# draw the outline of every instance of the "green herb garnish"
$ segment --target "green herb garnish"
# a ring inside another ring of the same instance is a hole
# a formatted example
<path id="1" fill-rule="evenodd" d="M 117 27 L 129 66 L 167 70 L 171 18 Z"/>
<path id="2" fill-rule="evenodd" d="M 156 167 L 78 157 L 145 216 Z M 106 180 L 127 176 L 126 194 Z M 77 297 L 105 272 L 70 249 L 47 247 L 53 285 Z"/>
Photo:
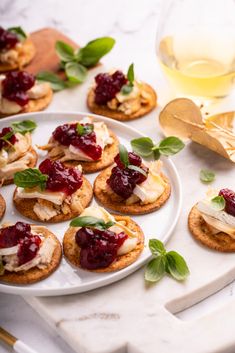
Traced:
<path id="1" fill-rule="evenodd" d="M 92 124 L 80 125 L 82 124 L 78 123 L 77 124 L 76 130 L 78 134 L 82 136 L 85 135 L 90 134 L 94 129 L 94 125 Z"/>
<path id="2" fill-rule="evenodd" d="M 105 230 L 109 228 L 115 224 L 115 222 L 111 221 L 107 222 L 107 223 L 105 222 L 101 219 L 95 217 L 87 216 L 84 216 L 76 218 L 70 222 L 70 226 L 75 227 L 91 227 L 96 228 L 101 230 Z"/>
<path id="3" fill-rule="evenodd" d="M 137 166 L 133 165 L 130 164 L 129 159 L 128 152 L 124 145 L 119 144 L 119 157 L 121 162 L 124 166 L 125 168 L 129 168 L 129 169 L 137 171 L 142 174 L 146 177 L 147 177 L 147 173 L 141 168 Z"/>
<path id="4" fill-rule="evenodd" d="M 211 201 L 212 207 L 218 211 L 224 210 L 225 206 L 225 200 L 223 196 L 217 196 L 211 199 Z"/>
<path id="5" fill-rule="evenodd" d="M 182 150 L 185 146 L 183 142 L 178 138 L 173 136 L 171 136 L 164 139 L 157 144 L 153 144 L 155 143 L 148 137 L 143 137 L 131 140 L 131 144 L 133 151 L 143 157 L 151 157 L 156 160 L 160 159 L 160 155 L 170 156 L 175 154 Z"/>
<path id="6" fill-rule="evenodd" d="M 6 142 L 9 142 L 10 138 L 14 135 L 14 131 L 9 131 L 11 132 L 6 133 L 4 136 L 0 137 L 0 139 Z"/>
<path id="7" fill-rule="evenodd" d="M 13 122 L 11 125 L 14 131 L 14 133 L 22 133 L 20 134 L 24 135 L 28 132 L 32 132 L 36 129 L 37 125 L 33 120 L 22 120 L 24 121 L 17 122 Z"/>
<path id="8" fill-rule="evenodd" d="M 39 186 L 41 190 L 44 190 L 46 186 L 46 182 L 48 178 L 48 175 L 41 173 L 38 169 L 34 168 L 29 168 L 23 171 L 17 172 L 14 175 L 14 182 L 16 186 L 24 188 L 32 188 L 38 186 Z"/>
<path id="9" fill-rule="evenodd" d="M 24 41 L 27 37 L 27 35 L 22 28 L 18 26 L 19 27 L 13 27 L 6 29 L 10 32 L 16 34 L 20 41 Z"/>
<path id="10" fill-rule="evenodd" d="M 87 76 L 87 68 L 96 65 L 102 57 L 108 53 L 113 47 L 115 43 L 114 39 L 110 37 L 101 37 L 103 38 L 98 38 L 92 41 L 88 42 L 86 46 L 79 49 L 75 49 L 67 43 L 61 41 L 57 41 L 55 47 L 56 52 L 59 57 L 61 61 L 60 66 L 65 72 L 67 80 L 63 80 L 57 75 L 47 71 L 41 72 L 37 75 L 37 80 L 41 81 L 45 81 L 50 83 L 53 90 L 58 91 L 75 85 L 84 82 Z"/>
<path id="11" fill-rule="evenodd" d="M 133 90 L 134 84 L 134 65 L 133 63 L 129 66 L 127 74 L 128 83 L 122 86 L 121 91 L 122 94 L 127 95 Z"/>
<path id="12" fill-rule="evenodd" d="M 200 172 L 200 180 L 205 183 L 209 183 L 215 180 L 215 173 L 212 171 L 206 169 L 202 169 Z"/>
<path id="13" fill-rule="evenodd" d="M 145 272 L 145 280 L 149 282 L 156 282 L 160 280 L 165 274 L 169 274 L 172 277 L 178 281 L 182 281 L 186 279 L 190 272 L 186 263 L 182 256 L 175 251 L 171 251 L 167 252 L 163 244 L 160 240 L 156 239 L 149 239 L 149 247 L 152 253 L 153 257 L 147 265 Z"/>

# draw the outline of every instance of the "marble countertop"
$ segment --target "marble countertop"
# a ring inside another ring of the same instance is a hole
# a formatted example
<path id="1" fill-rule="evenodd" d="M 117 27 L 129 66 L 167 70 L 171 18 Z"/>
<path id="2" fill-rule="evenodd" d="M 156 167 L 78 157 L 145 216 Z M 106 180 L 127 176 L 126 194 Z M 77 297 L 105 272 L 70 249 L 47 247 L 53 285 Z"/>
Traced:
<path id="1" fill-rule="evenodd" d="M 136 72 L 140 73 L 142 78 L 154 86 L 158 93 L 160 106 L 163 106 L 173 95 L 165 81 L 156 60 L 154 45 L 160 0 L 147 0 L 143 1 L 129 0 L 120 0 L 116 1 L 108 0 L 71 0 L 66 3 L 62 0 L 37 0 L 33 1 L 27 0 L 0 0 L 0 22 L 3 27 L 11 26 L 19 24 L 29 32 L 44 27 L 54 27 L 60 30 L 82 45 L 95 37 L 106 35 L 113 36 L 117 41 L 115 48 L 110 54 L 103 59 L 103 63 L 108 67 L 119 67 L 125 70 L 131 62 L 135 62 Z M 73 353 L 72 349 L 54 332 L 22 298 L 11 295 L 0 294 L 0 325 L 4 327 L 36 349 L 39 353 L 43 351 L 54 353 Z M 186 320 L 197 318 L 218 308 L 234 299 L 234 284 L 232 283 L 216 294 L 182 313 L 176 314 L 179 319 Z M 197 160 L 199 159 L 202 167 L 211 167 L 213 154 L 205 153 L 201 148 L 197 149 L 193 143 L 189 148 Z M 230 97 L 222 102 L 222 104 L 213 106 L 210 112 L 231 108 L 235 108 L 235 100 Z M 216 164 L 217 172 L 222 174 L 224 168 L 229 170 L 231 165 L 219 157 Z M 147 133 L 150 128 L 140 119 L 137 124 L 134 122 L 129 124 Z M 48 110 L 63 109 L 63 104 L 56 99 Z M 84 106 L 74 100 L 71 109 L 81 110 Z M 140 278 L 144 275 L 141 269 L 133 276 Z M 9 352 L 8 348 L 0 346 L 0 352 L 5 353 Z M 154 112 L 148 121 L 154 122 L 156 118 L 156 112 Z M 178 157 L 175 158 L 176 165 L 182 166 Z"/>

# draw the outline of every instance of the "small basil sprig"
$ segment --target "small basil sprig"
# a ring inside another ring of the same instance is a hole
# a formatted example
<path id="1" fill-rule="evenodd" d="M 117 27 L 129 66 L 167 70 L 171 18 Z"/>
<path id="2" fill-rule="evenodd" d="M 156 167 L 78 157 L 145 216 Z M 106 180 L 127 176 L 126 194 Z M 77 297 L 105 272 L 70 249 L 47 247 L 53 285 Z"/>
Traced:
<path id="1" fill-rule="evenodd" d="M 200 180 L 205 183 L 209 183 L 215 180 L 215 174 L 214 172 L 207 169 L 202 169 L 200 172 Z"/>
<path id="2" fill-rule="evenodd" d="M 50 72 L 45 71 L 41 72 L 37 75 L 37 80 L 41 81 L 45 81 L 50 83 L 53 90 L 58 91 L 75 85 L 84 82 L 87 76 L 87 68 L 96 65 L 102 57 L 108 53 L 113 47 L 115 43 L 114 39 L 110 37 L 101 37 L 89 42 L 86 46 L 78 49 L 75 49 L 68 44 L 61 41 L 57 41 L 55 46 L 56 52 L 60 59 L 61 60 L 60 65 L 65 72 L 67 80 L 65 81 L 60 78 L 56 75 Z"/>
<path id="3" fill-rule="evenodd" d="M 133 89 L 134 85 L 134 65 L 133 63 L 129 66 L 127 74 L 128 83 L 122 86 L 121 91 L 122 94 L 126 95 L 130 93 Z"/>
<path id="4" fill-rule="evenodd" d="M 48 175 L 41 173 L 38 169 L 34 168 L 29 168 L 23 171 L 17 172 L 14 175 L 14 182 L 16 186 L 24 188 L 32 188 L 38 186 L 39 186 L 41 190 L 44 190 L 46 186 L 46 182 L 48 178 Z"/>
<path id="5" fill-rule="evenodd" d="M 90 134 L 94 129 L 94 125 L 92 124 L 80 125 L 82 124 L 78 123 L 76 129 L 77 133 L 82 136 L 85 135 Z"/>
<path id="6" fill-rule="evenodd" d="M 76 218 L 70 222 L 70 226 L 75 227 L 92 227 L 101 230 L 105 230 L 109 228 L 115 224 L 116 223 L 112 221 L 106 222 L 104 222 L 104 220 L 94 217 L 88 216 L 82 216 L 77 218 Z"/>
<path id="7" fill-rule="evenodd" d="M 137 171 L 142 174 L 146 177 L 147 177 L 147 173 L 141 168 L 137 166 L 133 165 L 131 165 L 129 161 L 128 152 L 124 145 L 119 144 L 119 154 L 120 160 L 126 169 L 127 168 Z"/>
<path id="8" fill-rule="evenodd" d="M 160 141 L 160 143 L 156 144 L 153 142 L 151 138 L 147 137 L 143 137 L 131 140 L 131 144 L 133 151 L 143 157 L 151 157 L 157 160 L 160 158 L 160 155 L 170 156 L 175 154 L 179 152 L 184 148 L 185 144 L 178 138 L 174 136 L 170 136 Z"/>
<path id="9" fill-rule="evenodd" d="M 2 140 L 9 143 L 10 146 L 12 144 L 9 142 L 10 138 L 14 135 L 14 131 L 11 131 L 7 133 L 1 137 L 0 136 L 0 140 Z"/>
<path id="10" fill-rule="evenodd" d="M 219 211 L 224 210 L 225 206 L 226 205 L 225 200 L 223 196 L 217 196 L 211 199 L 211 201 L 212 206 L 215 210 Z"/>
<path id="11" fill-rule="evenodd" d="M 14 131 L 14 133 L 22 133 L 20 134 L 24 135 L 28 132 L 32 132 L 36 129 L 37 125 L 34 120 L 22 120 L 24 121 L 14 122 L 11 125 Z"/>
<path id="12" fill-rule="evenodd" d="M 153 257 L 147 265 L 145 272 L 145 280 L 149 282 L 156 282 L 160 280 L 165 274 L 169 274 L 172 277 L 178 281 L 182 281 L 186 279 L 190 272 L 186 263 L 183 257 L 175 251 L 171 251 L 167 252 L 163 244 L 160 240 L 156 239 L 149 239 L 149 247 L 152 253 Z"/>
<path id="13" fill-rule="evenodd" d="M 14 33 L 18 37 L 20 41 L 24 41 L 27 37 L 27 35 L 22 28 L 18 26 L 19 27 L 11 27 L 7 29 L 9 32 Z"/>

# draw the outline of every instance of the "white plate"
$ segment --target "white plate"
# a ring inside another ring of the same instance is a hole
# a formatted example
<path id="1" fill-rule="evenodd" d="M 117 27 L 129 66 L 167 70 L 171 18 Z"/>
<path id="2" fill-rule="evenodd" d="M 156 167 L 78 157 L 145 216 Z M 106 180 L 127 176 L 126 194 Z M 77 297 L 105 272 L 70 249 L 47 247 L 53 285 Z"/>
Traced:
<path id="1" fill-rule="evenodd" d="M 35 284 L 27 285 L 16 285 L 0 284 L 0 292 L 10 293 L 24 295 L 47 296 L 64 295 L 83 292 L 103 286 L 119 280 L 125 277 L 139 268 L 151 257 L 147 245 L 140 257 L 133 264 L 122 270 L 112 273 L 94 273 L 74 268 L 63 259 L 58 269 L 50 276 L 46 279 Z M 181 187 L 179 177 L 175 167 L 170 159 L 163 158 L 164 166 L 164 173 L 169 177 L 172 189 L 171 196 L 165 205 L 158 211 L 145 215 L 132 217 L 143 229 L 145 236 L 145 244 L 148 245 L 148 239 L 156 237 L 164 242 L 168 240 L 178 220 L 181 207 L 182 198 Z M 4 119 L 0 121 L 0 130 L 5 126 L 9 126 L 11 122 L 28 119 L 32 119 L 36 121 L 38 126 L 33 135 L 33 144 L 46 144 L 53 130 L 59 125 L 69 121 L 81 119 L 86 113 L 65 112 L 67 113 L 50 112 L 25 114 Z M 119 138 L 121 143 L 130 149 L 130 139 L 137 138 L 143 136 L 140 132 L 131 128 L 124 124 L 110 119 L 95 115 L 89 113 L 89 116 L 93 116 L 97 121 L 104 121 L 108 126 Z M 15 210 L 12 204 L 12 197 L 14 186 L 4 186 L 1 190 L 7 204 L 7 211 L 2 222 L 11 221 L 15 222 L 20 220 L 30 222 L 30 220 L 23 217 Z M 69 222 L 63 222 L 54 225 L 48 223 L 48 228 L 62 241 L 63 235 L 68 227 Z M 92 183 L 98 173 L 86 175 Z M 46 153 L 39 151 L 40 155 L 39 162 L 43 159 Z M 96 204 L 95 199 L 92 204 Z"/>

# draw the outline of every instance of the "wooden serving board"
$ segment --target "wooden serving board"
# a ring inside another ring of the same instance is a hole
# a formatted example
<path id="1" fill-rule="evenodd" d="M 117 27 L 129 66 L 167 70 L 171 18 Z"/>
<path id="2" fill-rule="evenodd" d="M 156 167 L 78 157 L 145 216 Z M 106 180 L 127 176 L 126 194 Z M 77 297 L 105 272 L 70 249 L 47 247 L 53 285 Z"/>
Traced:
<path id="1" fill-rule="evenodd" d="M 41 71 L 51 71 L 57 73 L 59 69 L 59 65 L 60 61 L 55 51 L 55 44 L 57 40 L 63 41 L 75 48 L 79 47 L 75 42 L 65 35 L 55 29 L 51 28 L 44 28 L 34 32 L 30 34 L 34 44 L 36 48 L 36 54 L 32 61 L 25 69 L 31 73 L 35 75 Z"/>

